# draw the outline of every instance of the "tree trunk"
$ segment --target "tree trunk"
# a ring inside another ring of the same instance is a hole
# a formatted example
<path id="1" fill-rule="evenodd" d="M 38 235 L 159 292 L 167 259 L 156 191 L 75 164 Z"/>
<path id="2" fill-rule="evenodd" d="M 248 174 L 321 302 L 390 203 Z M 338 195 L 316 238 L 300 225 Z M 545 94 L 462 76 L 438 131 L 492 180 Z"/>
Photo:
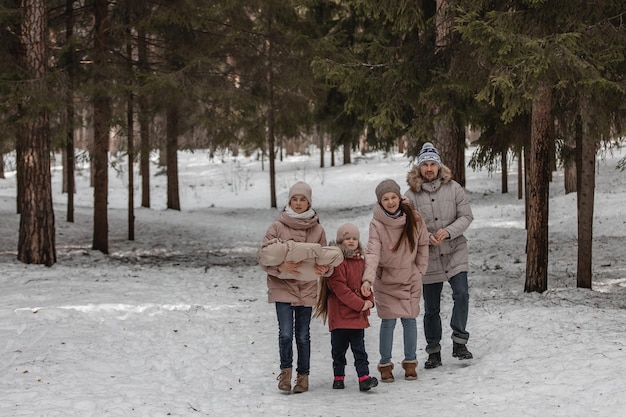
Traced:
<path id="1" fill-rule="evenodd" d="M 397 144 L 398 152 L 399 154 L 403 154 L 405 153 L 406 143 L 406 138 L 404 135 L 397 140 Z"/>
<path id="2" fill-rule="evenodd" d="M 511 142 L 515 144 L 516 154 L 518 158 L 518 199 L 525 199 L 526 203 L 528 200 L 526 195 L 528 187 L 526 182 L 528 165 L 528 153 L 526 152 L 530 139 L 530 116 L 526 114 L 514 117 L 511 127 Z M 524 213 L 528 212 L 527 207 Z M 526 223 L 525 229 L 527 229 L 527 225 Z"/>
<path id="3" fill-rule="evenodd" d="M 138 117 L 140 132 L 140 174 L 142 183 L 141 186 L 141 207 L 150 208 L 150 154 L 151 150 L 150 141 L 150 121 L 148 105 L 148 101 L 143 93 L 138 96 L 139 111 Z M 148 61 L 146 33 L 144 28 L 138 29 L 138 65 L 140 70 L 143 74 L 147 74 L 150 70 Z"/>
<path id="4" fill-rule="evenodd" d="M 167 109 L 166 126 L 167 135 L 166 142 L 167 198 L 167 209 L 180 210 L 180 206 L 178 182 L 178 168 L 177 164 L 179 111 L 176 104 L 170 104 Z"/>
<path id="5" fill-rule="evenodd" d="M 577 287 L 592 289 L 592 263 L 593 221 L 595 190 L 595 179 L 596 145 L 594 140 L 582 132 L 590 132 L 589 122 L 585 121 L 580 133 L 576 135 L 577 165 L 578 178 L 577 183 L 578 235 L 577 276 Z M 577 126 L 577 132 L 581 124 L 579 119 Z"/>
<path id="6" fill-rule="evenodd" d="M 320 168 L 324 168 L 325 166 L 325 162 L 324 157 L 325 159 L 324 138 L 324 134 L 320 131 L 319 126 L 316 131 L 317 131 L 319 144 L 320 154 Z"/>
<path id="7" fill-rule="evenodd" d="M 501 177 L 501 183 L 502 193 L 504 194 L 508 193 L 508 151 L 504 149 L 501 153 L 501 168 L 502 172 Z"/>
<path id="8" fill-rule="evenodd" d="M 465 126 L 460 121 L 456 121 L 455 129 L 454 130 L 455 136 L 453 139 L 455 146 L 455 155 L 453 160 L 454 162 L 453 166 L 455 179 L 462 187 L 466 186 L 465 152 L 466 142 L 466 135 Z"/>
<path id="9" fill-rule="evenodd" d="M 435 126 L 435 141 L 434 145 L 438 148 L 443 163 L 451 169 L 454 178 L 461 186 L 465 187 L 466 180 L 465 169 L 465 125 L 451 115 L 447 117 L 444 114 L 441 119 Z M 454 6 L 452 0 L 436 0 L 436 48 L 442 51 L 451 47 L 454 28 Z M 458 57 L 453 54 L 445 71 L 450 74 L 453 73 L 460 64 Z M 437 109 L 437 113 L 441 113 L 441 109 Z"/>
<path id="10" fill-rule="evenodd" d="M 267 30 L 266 37 L 267 59 L 266 66 L 268 89 L 267 128 L 267 138 L 269 154 L 270 174 L 270 191 L 271 207 L 276 209 L 277 205 L 276 189 L 275 152 L 275 116 L 273 64 L 272 25 L 273 16 L 270 9 L 267 13 Z"/>
<path id="11" fill-rule="evenodd" d="M 93 106 L 94 142 L 92 154 L 94 197 L 94 216 L 93 249 L 108 254 L 108 216 L 107 212 L 108 200 L 108 161 L 109 139 L 110 103 L 106 83 L 107 54 L 109 43 L 109 33 L 108 4 L 107 0 L 95 0 L 94 61 L 94 81 L 95 89 L 93 97 Z"/>
<path id="12" fill-rule="evenodd" d="M 450 45 L 454 22 L 454 18 L 452 0 L 436 0 L 436 48 L 446 48 Z"/>
<path id="13" fill-rule="evenodd" d="M 129 26 L 127 33 L 128 38 L 127 43 L 127 57 L 129 68 L 129 91 L 127 97 L 127 133 L 128 161 L 128 240 L 134 241 L 135 232 L 134 223 L 135 218 L 134 213 L 134 162 L 135 156 L 134 133 L 134 98 L 132 90 L 133 84 L 133 50 L 131 41 L 132 35 L 130 28 L 130 16 L 127 14 L 127 22 Z"/>
<path id="14" fill-rule="evenodd" d="M 50 266 L 56 263 L 55 230 L 50 167 L 51 145 L 48 110 L 29 102 L 30 97 L 26 96 L 20 108 L 26 119 L 19 123 L 17 134 L 17 151 L 19 175 L 21 191 L 19 195 L 20 221 L 18 241 L 18 260 L 24 263 Z M 33 94 L 44 95 L 47 60 L 46 46 L 47 40 L 47 13 L 45 0 L 22 0 L 21 5 L 22 12 L 21 35 L 21 60 L 35 90 Z"/>
<path id="15" fill-rule="evenodd" d="M 518 177 L 517 197 L 519 201 L 524 198 L 524 167 L 523 148 L 520 148 L 518 155 L 518 171 L 517 169 Z"/>
<path id="16" fill-rule="evenodd" d="M 343 165 L 346 165 L 351 164 L 351 147 L 348 141 L 347 143 L 343 145 Z"/>
<path id="17" fill-rule="evenodd" d="M 446 121 L 442 121 L 435 126 L 435 145 L 439 151 L 441 156 L 442 162 L 450 168 L 452 172 L 454 180 L 458 182 L 461 186 L 465 187 L 465 129 L 458 123 Z"/>
<path id="18" fill-rule="evenodd" d="M 575 129 L 576 131 L 575 136 L 572 141 L 572 138 L 567 137 L 563 146 L 563 153 L 562 157 L 564 166 L 564 188 L 566 194 L 577 191 L 577 184 L 578 180 L 577 175 L 577 160 L 576 160 L 578 152 L 576 146 L 580 139 L 578 138 L 579 130 L 577 125 Z M 580 135 L 582 135 L 582 131 L 580 131 Z"/>
<path id="19" fill-rule="evenodd" d="M 64 184 L 67 195 L 67 209 L 66 220 L 71 223 L 74 222 L 74 204 L 75 182 L 75 155 L 74 132 L 75 115 L 74 114 L 74 76 L 75 54 L 71 47 L 67 53 L 67 59 L 68 89 L 66 97 L 66 140 L 64 172 Z M 71 45 L 73 36 L 74 16 L 73 0 L 66 0 L 66 42 Z"/>
<path id="20" fill-rule="evenodd" d="M 552 96 L 550 85 L 545 83 L 539 86 L 532 103 L 531 140 L 529 151 L 530 155 L 529 186 L 529 207 L 527 239 L 527 260 L 525 292 L 543 292 L 547 289 L 548 247 L 548 213 L 550 166 L 550 143 L 553 139 Z"/>

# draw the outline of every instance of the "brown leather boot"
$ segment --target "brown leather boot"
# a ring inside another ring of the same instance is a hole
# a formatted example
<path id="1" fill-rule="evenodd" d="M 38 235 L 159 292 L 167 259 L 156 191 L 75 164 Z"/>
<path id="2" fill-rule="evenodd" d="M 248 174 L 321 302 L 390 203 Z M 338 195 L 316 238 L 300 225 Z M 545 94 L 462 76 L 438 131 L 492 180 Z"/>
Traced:
<path id="1" fill-rule="evenodd" d="M 308 375 L 300 374 L 298 374 L 296 379 L 296 383 L 293 390 L 294 393 L 302 393 L 308 391 L 309 386 Z"/>
<path id="2" fill-rule="evenodd" d="M 278 382 L 278 389 L 282 391 L 291 391 L 291 386 L 292 368 L 285 368 L 284 370 L 283 368 L 277 378 Z"/>
<path id="3" fill-rule="evenodd" d="M 406 360 L 402 362 L 402 366 L 405 371 L 405 380 L 415 380 L 418 378 L 416 369 L 418 362 L 417 360 L 407 361 Z"/>
<path id="4" fill-rule="evenodd" d="M 388 363 L 386 364 L 378 364 L 378 370 L 380 371 L 381 375 L 381 382 L 390 383 L 390 382 L 394 382 L 394 377 L 392 371 L 394 366 L 393 363 Z"/>

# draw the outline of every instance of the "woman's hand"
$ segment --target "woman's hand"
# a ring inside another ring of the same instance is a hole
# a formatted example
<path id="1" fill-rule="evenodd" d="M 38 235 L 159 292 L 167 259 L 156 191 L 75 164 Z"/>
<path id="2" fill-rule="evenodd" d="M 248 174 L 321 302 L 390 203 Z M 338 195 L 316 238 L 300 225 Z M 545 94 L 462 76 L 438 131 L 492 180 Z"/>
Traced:
<path id="1" fill-rule="evenodd" d="M 362 311 L 365 311 L 372 308 L 373 307 L 373 303 L 369 300 L 365 300 L 364 307 L 363 305 Z"/>
<path id="2" fill-rule="evenodd" d="M 290 261 L 288 262 L 284 262 L 278 266 L 278 271 L 294 275 L 300 275 L 299 266 L 300 268 L 301 262 L 294 262 Z"/>
<path id="3" fill-rule="evenodd" d="M 315 264 L 314 267 L 314 269 L 317 275 L 322 276 L 327 273 L 330 268 L 328 265 L 323 265 Z"/>
<path id="4" fill-rule="evenodd" d="M 371 284 L 367 281 L 366 281 L 362 283 L 361 289 L 361 293 L 364 297 L 368 297 L 372 294 L 371 289 Z"/>

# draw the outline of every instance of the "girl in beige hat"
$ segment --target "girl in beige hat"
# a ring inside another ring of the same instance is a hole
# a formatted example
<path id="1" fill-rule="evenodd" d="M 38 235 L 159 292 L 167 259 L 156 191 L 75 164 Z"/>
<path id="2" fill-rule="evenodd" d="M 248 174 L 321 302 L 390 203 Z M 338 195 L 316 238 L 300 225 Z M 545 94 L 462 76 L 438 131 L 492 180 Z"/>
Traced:
<path id="1" fill-rule="evenodd" d="M 381 357 L 378 366 L 382 382 L 394 382 L 392 357 L 393 335 L 397 319 L 401 319 L 404 335 L 404 357 L 402 364 L 407 381 L 417 379 L 416 367 L 417 329 L 416 318 L 419 312 L 422 289 L 422 276 L 426 273 L 428 262 L 428 231 L 421 216 L 400 193 L 400 187 L 394 180 L 388 179 L 380 182 L 375 191 L 377 198 L 369 228 L 369 236 L 366 251 L 362 290 L 365 296 L 373 289 L 376 299 L 376 312 L 382 320 L 380 328 L 379 347 Z"/>
<path id="2" fill-rule="evenodd" d="M 369 364 L 368 357 L 365 347 L 365 329 L 370 326 L 368 318 L 374 303 L 373 293 L 366 297 L 361 294 L 361 281 L 364 269 L 363 251 L 360 242 L 360 234 L 358 228 L 349 222 L 339 227 L 337 233 L 336 244 L 343 252 L 344 261 L 334 268 L 332 275 L 327 278 L 321 278 L 320 289 L 315 315 L 323 318 L 324 322 L 328 321 L 329 330 L 331 334 L 331 350 L 334 378 L 332 389 L 344 389 L 346 354 L 349 348 L 352 350 L 360 391 L 367 391 L 378 385 L 378 379 L 369 375 Z"/>
<path id="3" fill-rule="evenodd" d="M 308 380 L 310 367 L 310 325 L 312 309 L 316 302 L 318 287 L 317 280 L 280 279 L 279 274 L 300 274 L 301 262 L 285 261 L 278 265 L 259 264 L 267 274 L 268 302 L 275 304 L 279 329 L 279 337 L 280 373 L 278 377 L 278 388 L 283 391 L 291 391 L 291 383 L 293 363 L 293 341 L 295 336 L 297 352 L 296 371 L 297 375 L 293 392 L 298 394 L 309 390 Z M 310 186 L 303 182 L 297 182 L 290 188 L 288 204 L 266 231 L 262 246 L 273 240 L 316 243 L 325 247 L 327 243 L 325 232 L 319 221 L 317 213 L 311 208 L 312 200 L 312 191 Z M 332 273 L 332 269 L 327 265 L 315 265 L 314 270 L 318 276 Z"/>

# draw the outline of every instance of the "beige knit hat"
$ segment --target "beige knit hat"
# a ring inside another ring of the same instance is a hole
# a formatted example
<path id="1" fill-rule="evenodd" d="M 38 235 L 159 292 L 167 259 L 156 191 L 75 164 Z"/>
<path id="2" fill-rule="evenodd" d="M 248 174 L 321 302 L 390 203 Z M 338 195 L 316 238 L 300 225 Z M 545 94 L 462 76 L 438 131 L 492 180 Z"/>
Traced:
<path id="1" fill-rule="evenodd" d="M 359 242 L 360 234 L 358 228 L 354 225 L 350 223 L 346 223 L 339 227 L 337 231 L 336 241 L 338 244 L 342 243 L 345 239 L 350 238 L 354 238 Z"/>
<path id="2" fill-rule="evenodd" d="M 310 186 L 305 182 L 299 181 L 294 184 L 290 189 L 288 198 L 289 202 L 293 196 L 297 195 L 301 195 L 305 197 L 309 203 L 309 205 L 312 205 L 312 190 Z"/>
<path id="3" fill-rule="evenodd" d="M 396 193 L 401 199 L 401 193 L 400 186 L 394 180 L 390 179 L 386 179 L 381 182 L 377 185 L 375 192 L 377 197 L 377 201 L 380 202 L 384 194 L 391 192 Z"/>

